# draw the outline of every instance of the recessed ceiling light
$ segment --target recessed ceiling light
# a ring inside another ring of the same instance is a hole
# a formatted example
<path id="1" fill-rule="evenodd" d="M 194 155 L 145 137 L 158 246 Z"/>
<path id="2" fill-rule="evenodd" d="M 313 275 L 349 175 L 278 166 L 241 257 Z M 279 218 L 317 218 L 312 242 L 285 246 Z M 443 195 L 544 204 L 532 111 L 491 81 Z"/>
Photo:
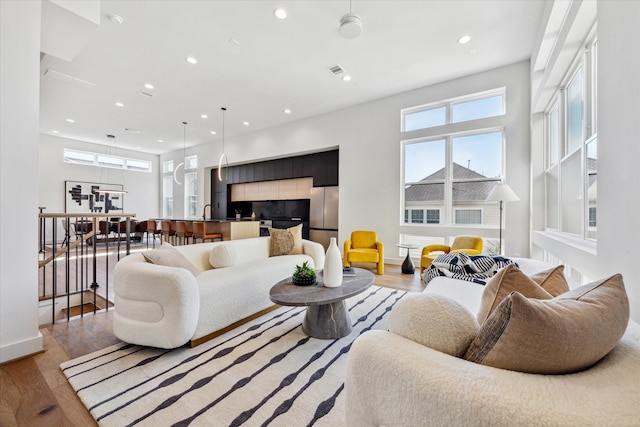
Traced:
<path id="1" fill-rule="evenodd" d="M 165 141 L 161 139 L 158 139 L 157 141 L 158 143 L 162 143 Z"/>
<path id="2" fill-rule="evenodd" d="M 463 35 L 456 41 L 460 44 L 464 44 L 468 43 L 471 39 L 472 38 L 468 35 Z"/>
<path id="3" fill-rule="evenodd" d="M 349 81 L 353 78 L 349 75 L 346 75 L 342 77 L 342 80 L 345 81 Z"/>
<path id="4" fill-rule="evenodd" d="M 124 104 L 120 102 L 116 102 L 115 105 L 119 107 L 124 107 Z"/>
<path id="5" fill-rule="evenodd" d="M 192 64 L 196 64 L 198 62 L 196 58 L 189 56 L 190 57 L 186 57 L 185 59 L 188 63 Z"/>
<path id="6" fill-rule="evenodd" d="M 154 86 L 150 83 L 145 83 L 144 86 L 145 88 L 150 89 L 154 89 Z"/>
<path id="7" fill-rule="evenodd" d="M 75 120 L 69 118 L 65 120 L 67 121 L 65 122 L 71 123 L 75 123 Z"/>
<path id="8" fill-rule="evenodd" d="M 205 114 L 201 114 L 201 118 L 203 119 L 207 119 L 209 117 Z"/>
<path id="9" fill-rule="evenodd" d="M 291 114 L 292 111 L 289 109 L 287 108 L 283 110 L 285 114 Z"/>
<path id="10" fill-rule="evenodd" d="M 60 132 L 56 130 L 52 130 L 51 132 L 55 134 L 58 134 Z"/>
<path id="11" fill-rule="evenodd" d="M 249 126 L 250 123 L 247 121 L 243 121 L 242 125 L 243 124 L 245 126 Z"/>
<path id="12" fill-rule="evenodd" d="M 216 135 L 218 133 L 215 131 L 210 131 L 211 136 L 212 135 Z"/>
<path id="13" fill-rule="evenodd" d="M 287 18 L 288 14 L 286 10 L 283 8 L 276 8 L 273 12 L 274 16 L 279 19 L 283 20 Z"/>

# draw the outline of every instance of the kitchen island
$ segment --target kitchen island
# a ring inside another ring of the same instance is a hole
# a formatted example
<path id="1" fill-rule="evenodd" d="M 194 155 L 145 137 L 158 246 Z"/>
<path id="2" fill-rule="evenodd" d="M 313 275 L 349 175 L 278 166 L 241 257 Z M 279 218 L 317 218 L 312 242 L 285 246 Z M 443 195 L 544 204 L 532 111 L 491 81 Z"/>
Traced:
<path id="1" fill-rule="evenodd" d="M 257 237 L 259 237 L 259 220 L 245 219 L 240 220 L 230 219 L 226 220 L 222 219 L 208 219 L 204 220 L 200 219 L 171 219 L 157 218 L 156 221 L 170 221 L 173 223 L 180 221 L 186 221 L 189 231 L 192 231 L 192 224 L 195 222 L 205 222 L 206 228 L 208 234 L 218 233 L 222 235 L 222 240 L 236 240 Z"/>

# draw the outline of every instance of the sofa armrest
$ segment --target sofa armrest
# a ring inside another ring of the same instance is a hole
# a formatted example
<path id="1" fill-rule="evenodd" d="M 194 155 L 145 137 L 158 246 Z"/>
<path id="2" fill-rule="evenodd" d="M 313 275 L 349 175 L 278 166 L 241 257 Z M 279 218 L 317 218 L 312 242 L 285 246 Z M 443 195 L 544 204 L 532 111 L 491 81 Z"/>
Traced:
<path id="1" fill-rule="evenodd" d="M 200 301 L 199 290 L 195 276 L 185 269 L 152 264 L 145 261 L 141 254 L 133 254 L 117 262 L 114 273 L 115 313 L 113 322 L 114 334 L 123 341 L 135 344 L 166 348 L 173 348 L 184 344 L 191 338 L 197 325 Z"/>
<path id="2" fill-rule="evenodd" d="M 324 268 L 324 264 L 325 254 L 324 247 L 319 243 L 303 239 L 302 241 L 303 245 L 303 250 L 305 254 L 310 256 L 314 259 L 315 269 L 320 269 Z"/>

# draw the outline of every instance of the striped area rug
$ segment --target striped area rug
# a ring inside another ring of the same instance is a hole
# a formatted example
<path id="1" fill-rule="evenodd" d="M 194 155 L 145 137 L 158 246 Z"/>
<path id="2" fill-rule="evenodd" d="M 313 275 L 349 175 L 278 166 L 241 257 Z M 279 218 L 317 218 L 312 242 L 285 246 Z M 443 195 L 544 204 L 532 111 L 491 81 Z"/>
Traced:
<path id="1" fill-rule="evenodd" d="M 344 426 L 344 396 L 343 383 L 347 354 L 355 337 L 370 329 L 387 329 L 388 312 L 407 292 L 373 286 L 368 291 L 347 300 L 354 331 L 348 336 L 337 340 L 322 340 L 308 337 L 301 330 L 305 307 L 282 307 L 197 347 L 166 350 L 131 345 L 123 343 L 64 363 L 60 366 L 69 382 L 100 426 L 187 426 L 267 426 Z"/>

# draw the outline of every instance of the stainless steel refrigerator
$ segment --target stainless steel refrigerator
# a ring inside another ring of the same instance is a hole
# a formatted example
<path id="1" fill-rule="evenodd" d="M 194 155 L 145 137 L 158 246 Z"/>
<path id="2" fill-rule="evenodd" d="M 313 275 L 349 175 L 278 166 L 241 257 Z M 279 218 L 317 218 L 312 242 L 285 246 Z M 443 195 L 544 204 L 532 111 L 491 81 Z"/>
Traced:
<path id="1" fill-rule="evenodd" d="M 309 236 L 310 240 L 320 243 L 327 249 L 331 237 L 338 238 L 338 219 L 339 189 L 336 185 L 329 187 L 314 187 L 311 189 L 310 204 L 310 213 L 309 218 L 310 222 L 309 231 Z M 340 241 L 338 245 L 340 248 Z"/>

